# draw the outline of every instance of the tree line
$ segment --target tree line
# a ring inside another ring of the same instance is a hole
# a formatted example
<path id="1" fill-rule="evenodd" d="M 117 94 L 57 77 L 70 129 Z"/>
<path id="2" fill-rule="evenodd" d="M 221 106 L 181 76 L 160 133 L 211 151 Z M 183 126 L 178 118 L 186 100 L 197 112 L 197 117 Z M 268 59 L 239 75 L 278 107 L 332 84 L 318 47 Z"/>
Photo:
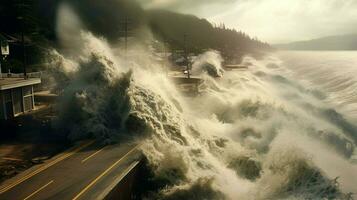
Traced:
<path id="1" fill-rule="evenodd" d="M 74 1 L 62 0 L 11 0 L 11 1 L 0 1 L 0 17 L 1 21 L 0 34 L 4 35 L 8 38 L 12 40 L 11 47 L 11 55 L 3 65 L 4 68 L 11 68 L 13 72 L 21 72 L 24 60 L 22 57 L 21 34 L 24 33 L 25 37 L 25 46 L 27 54 L 25 62 L 30 66 L 30 71 L 41 70 L 35 65 L 41 62 L 41 58 L 46 55 L 46 49 L 50 47 L 58 47 L 56 31 L 56 18 L 58 5 L 63 2 L 70 4 L 83 22 L 87 29 L 97 35 L 105 37 L 110 41 L 123 36 L 122 30 L 122 22 L 125 18 L 129 18 L 131 28 L 134 32 L 139 27 L 149 27 L 157 40 L 168 43 L 171 49 L 183 49 L 185 44 L 183 37 L 187 35 L 187 47 L 191 53 L 199 53 L 205 50 L 212 49 L 221 51 L 224 57 L 228 59 L 238 58 L 245 54 L 255 54 L 272 49 L 268 44 L 250 37 L 243 32 L 221 26 L 216 26 L 205 20 L 192 15 L 186 15 L 163 10 L 143 10 L 139 4 L 132 0 L 78 0 Z"/>

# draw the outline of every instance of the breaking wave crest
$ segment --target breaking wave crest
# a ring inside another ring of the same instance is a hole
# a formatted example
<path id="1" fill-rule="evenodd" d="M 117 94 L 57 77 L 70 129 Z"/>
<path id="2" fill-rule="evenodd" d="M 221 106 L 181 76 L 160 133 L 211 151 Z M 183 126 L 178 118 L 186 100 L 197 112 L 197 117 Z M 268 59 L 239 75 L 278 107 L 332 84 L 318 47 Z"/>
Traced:
<path id="1" fill-rule="evenodd" d="M 205 82 L 200 88 L 200 94 L 194 97 L 188 97 L 181 94 L 146 50 L 135 49 L 135 54 L 126 56 L 120 50 L 116 50 L 103 39 L 95 37 L 89 33 L 80 33 L 82 44 L 75 57 L 52 51 L 53 71 L 58 84 L 58 90 L 63 91 L 59 106 L 60 114 L 57 124 L 70 139 L 75 140 L 92 137 L 107 143 L 120 142 L 127 138 L 135 138 L 143 143 L 141 149 L 147 160 L 152 174 L 152 186 L 143 196 L 148 199 L 351 199 L 349 192 L 356 192 L 357 166 L 353 161 L 356 141 L 356 127 L 328 104 L 323 102 L 318 92 L 305 89 L 303 85 L 289 78 L 278 70 L 283 67 L 280 60 L 272 55 L 259 61 L 247 56 L 243 61 L 243 65 L 249 65 L 249 70 L 227 72 L 219 79 L 201 73 Z M 199 59 L 206 59 L 213 54 L 207 53 Z"/>

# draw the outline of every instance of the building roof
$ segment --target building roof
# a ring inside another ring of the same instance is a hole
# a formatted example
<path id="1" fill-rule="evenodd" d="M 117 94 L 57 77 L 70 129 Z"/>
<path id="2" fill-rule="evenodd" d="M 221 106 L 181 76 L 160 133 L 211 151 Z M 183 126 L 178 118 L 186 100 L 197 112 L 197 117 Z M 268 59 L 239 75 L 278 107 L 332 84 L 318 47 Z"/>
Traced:
<path id="1" fill-rule="evenodd" d="M 31 78 L 27 79 L 21 78 L 2 78 L 4 79 L 0 79 L 0 90 L 4 90 L 21 87 L 33 85 L 39 84 L 41 83 L 41 79 L 39 78 Z"/>

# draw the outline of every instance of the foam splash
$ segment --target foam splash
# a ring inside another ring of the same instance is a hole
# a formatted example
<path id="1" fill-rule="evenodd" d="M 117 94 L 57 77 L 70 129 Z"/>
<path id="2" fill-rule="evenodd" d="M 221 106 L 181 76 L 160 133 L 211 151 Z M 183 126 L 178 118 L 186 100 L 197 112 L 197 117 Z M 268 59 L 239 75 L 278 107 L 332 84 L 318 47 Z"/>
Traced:
<path id="1" fill-rule="evenodd" d="M 192 74 L 195 75 L 199 75 L 203 73 L 205 73 L 213 77 L 222 77 L 224 72 L 224 71 L 222 67 L 223 58 L 222 57 L 218 51 L 211 50 L 204 53 L 198 56 L 193 60 L 192 69 Z"/>
<path id="2" fill-rule="evenodd" d="M 168 79 L 165 74 L 146 49 L 132 49 L 127 57 L 119 50 L 110 46 L 103 38 L 98 38 L 83 30 L 79 35 L 81 43 L 75 51 L 77 56 L 63 55 L 57 52 L 53 53 L 53 62 L 59 89 L 63 91 L 60 103 L 58 127 L 66 127 L 64 133 L 74 140 L 89 137 L 94 137 L 108 143 L 123 141 L 123 138 L 135 136 L 143 143 L 142 150 L 147 159 L 155 181 L 155 186 L 142 198 L 151 199 L 323 199 L 350 199 L 349 192 L 355 192 L 357 165 L 352 163 L 353 152 L 355 152 L 354 129 L 342 127 L 354 127 L 347 121 L 331 120 L 323 110 L 329 110 L 331 105 L 324 103 L 319 96 L 296 81 L 287 77 L 281 72 L 282 64 L 278 58 L 271 56 L 259 61 L 247 56 L 243 62 L 249 63 L 250 69 L 246 71 L 228 72 L 220 79 L 207 76 L 201 95 L 194 97 L 183 97 Z M 220 67 L 221 60 L 216 51 L 198 57 L 197 64 L 207 62 Z"/>

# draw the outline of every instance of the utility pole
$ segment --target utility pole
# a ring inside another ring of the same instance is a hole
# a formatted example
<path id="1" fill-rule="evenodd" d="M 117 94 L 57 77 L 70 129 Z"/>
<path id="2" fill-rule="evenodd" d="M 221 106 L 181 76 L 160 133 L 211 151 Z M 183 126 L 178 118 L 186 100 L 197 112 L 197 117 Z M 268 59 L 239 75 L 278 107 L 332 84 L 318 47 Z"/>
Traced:
<path id="1" fill-rule="evenodd" d="M 188 55 L 187 42 L 187 38 L 188 38 L 187 34 L 184 34 L 184 57 L 186 66 L 187 78 L 190 79 L 190 71 L 189 64 Z"/>
<path id="2" fill-rule="evenodd" d="M 22 59 L 23 57 L 23 67 L 24 79 L 27 79 L 27 59 L 26 55 L 25 38 L 24 32 L 25 26 L 25 17 L 24 19 L 25 13 L 25 5 L 24 0 L 22 0 L 20 6 L 22 7 L 21 12 L 21 16 L 18 17 L 19 20 L 21 20 L 21 39 L 23 54 Z"/>
<path id="3" fill-rule="evenodd" d="M 167 49 L 168 41 L 166 40 L 164 40 L 164 45 L 163 43 L 164 51 L 164 58 L 163 63 L 166 73 L 167 77 L 169 74 L 168 66 L 166 65 L 168 60 L 167 53 Z"/>
<path id="4" fill-rule="evenodd" d="M 124 20 L 121 23 L 121 24 L 124 28 L 125 29 L 119 32 L 124 33 L 125 45 L 125 57 L 127 57 L 128 43 L 129 30 L 129 26 L 130 22 L 127 16 L 126 16 Z"/>
<path id="5" fill-rule="evenodd" d="M 124 29 L 125 33 L 125 51 L 127 54 L 128 42 L 128 26 L 129 20 L 128 22 L 128 18 L 126 15 L 125 21 L 124 25 L 125 23 L 125 31 Z"/>
<path id="6" fill-rule="evenodd" d="M 24 75 L 24 79 L 27 79 L 27 62 L 26 57 L 27 59 L 26 54 L 25 44 L 24 35 L 24 25 L 22 25 L 21 39 L 22 41 L 23 57 L 23 65 Z"/>

